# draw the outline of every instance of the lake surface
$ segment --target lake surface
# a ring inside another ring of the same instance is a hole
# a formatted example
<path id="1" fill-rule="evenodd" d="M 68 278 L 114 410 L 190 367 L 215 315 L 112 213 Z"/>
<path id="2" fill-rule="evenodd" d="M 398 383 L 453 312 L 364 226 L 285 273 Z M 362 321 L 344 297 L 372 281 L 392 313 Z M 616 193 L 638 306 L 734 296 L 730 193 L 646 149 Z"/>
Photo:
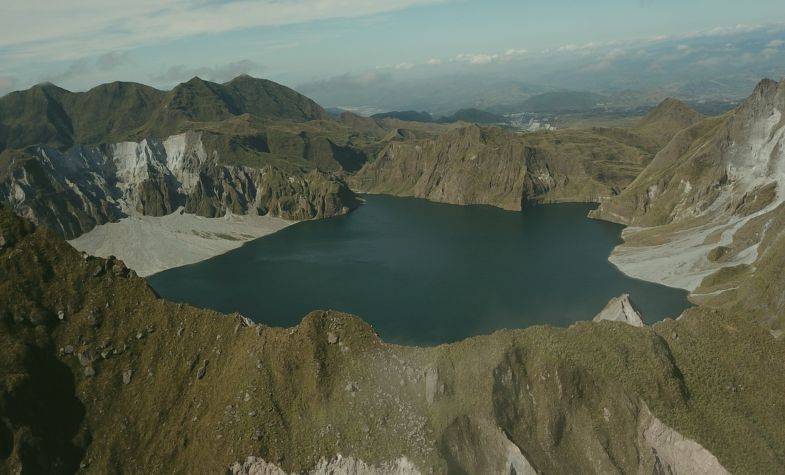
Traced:
<path id="1" fill-rule="evenodd" d="M 484 206 L 453 206 L 414 199 L 366 195 L 367 203 L 347 216 L 300 223 L 209 260 L 159 273 L 147 279 L 155 290 L 168 299 L 227 312 L 237 311 L 261 323 L 274 326 L 295 326 L 310 310 L 331 309 L 356 314 L 369 322 L 386 341 L 404 344 L 427 345 L 454 341 L 504 328 L 520 328 L 538 324 L 567 326 L 579 320 L 590 320 L 612 298 L 628 292 L 649 323 L 668 317 L 676 317 L 689 305 L 685 291 L 628 278 L 606 260 L 620 241 L 621 226 L 585 218 L 594 205 L 564 204 L 535 207 L 520 213 Z"/>

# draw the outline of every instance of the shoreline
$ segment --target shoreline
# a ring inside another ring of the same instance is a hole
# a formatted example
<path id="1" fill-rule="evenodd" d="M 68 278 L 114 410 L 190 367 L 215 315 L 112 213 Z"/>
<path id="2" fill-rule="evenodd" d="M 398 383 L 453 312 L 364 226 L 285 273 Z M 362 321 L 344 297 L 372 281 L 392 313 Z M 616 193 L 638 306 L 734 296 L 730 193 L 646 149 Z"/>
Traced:
<path id="1" fill-rule="evenodd" d="M 173 268 L 196 263 L 225 253 L 238 248 L 247 242 L 272 234 L 297 223 L 277 217 L 229 214 L 219 218 L 209 218 L 184 213 L 180 209 L 173 213 L 162 217 L 140 216 L 129 216 L 117 222 L 99 225 L 89 232 L 67 242 L 77 250 L 101 257 L 116 256 L 143 278 Z"/>

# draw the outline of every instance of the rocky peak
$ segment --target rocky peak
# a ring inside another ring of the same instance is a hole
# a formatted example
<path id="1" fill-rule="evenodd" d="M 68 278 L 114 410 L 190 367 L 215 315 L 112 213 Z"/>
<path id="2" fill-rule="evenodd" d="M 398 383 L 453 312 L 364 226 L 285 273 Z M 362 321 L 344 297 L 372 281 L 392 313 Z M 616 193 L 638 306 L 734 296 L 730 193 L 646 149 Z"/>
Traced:
<path id="1" fill-rule="evenodd" d="M 623 294 L 622 296 L 611 299 L 604 309 L 592 320 L 596 322 L 607 321 L 622 322 L 637 327 L 644 327 L 641 313 L 632 302 L 629 294 Z"/>
<path id="2" fill-rule="evenodd" d="M 674 98 L 667 98 L 645 116 L 639 123 L 637 127 L 639 131 L 646 132 L 669 139 L 680 131 L 696 124 L 705 118 L 704 115 L 696 111 L 684 103 Z"/>
<path id="3" fill-rule="evenodd" d="M 785 79 L 778 83 L 777 81 L 767 78 L 763 78 L 757 85 L 754 91 L 751 100 L 757 97 L 770 98 L 777 94 L 777 93 L 781 87 L 785 87 Z"/>
<path id="4" fill-rule="evenodd" d="M 742 129 L 746 126 L 752 126 L 754 122 L 763 120 L 768 121 L 773 121 L 772 117 L 777 114 L 782 114 L 785 110 L 785 80 L 779 83 L 770 79 L 765 79 L 759 82 L 752 94 L 733 115 L 733 119 L 736 123 L 735 125 L 737 129 Z M 735 140 L 737 137 L 730 137 Z"/>

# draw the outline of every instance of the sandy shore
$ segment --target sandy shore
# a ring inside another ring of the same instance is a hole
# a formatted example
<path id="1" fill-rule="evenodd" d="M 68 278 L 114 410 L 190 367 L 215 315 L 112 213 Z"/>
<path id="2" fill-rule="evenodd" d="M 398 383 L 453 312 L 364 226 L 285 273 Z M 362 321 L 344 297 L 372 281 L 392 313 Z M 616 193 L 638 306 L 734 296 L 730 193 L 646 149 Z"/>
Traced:
<path id="1" fill-rule="evenodd" d="M 116 256 L 141 276 L 148 276 L 164 270 L 201 261 L 237 248 L 246 242 L 278 231 L 296 222 L 271 217 L 231 215 L 221 218 L 206 218 L 190 214 L 182 214 L 178 211 L 165 217 L 135 216 L 125 218 L 118 222 L 98 226 L 91 231 L 69 242 L 75 249 L 101 257 Z"/>

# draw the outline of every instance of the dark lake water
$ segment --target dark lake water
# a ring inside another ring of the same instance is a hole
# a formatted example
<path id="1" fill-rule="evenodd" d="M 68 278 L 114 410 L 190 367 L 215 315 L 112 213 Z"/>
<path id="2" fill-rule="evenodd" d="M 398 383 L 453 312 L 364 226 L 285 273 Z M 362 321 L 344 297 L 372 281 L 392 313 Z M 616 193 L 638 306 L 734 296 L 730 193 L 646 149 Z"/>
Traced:
<path id="1" fill-rule="evenodd" d="M 621 226 L 585 218 L 592 205 L 564 204 L 535 207 L 520 213 L 483 206 L 453 206 L 414 199 L 367 195 L 367 203 L 348 216 L 299 223 L 280 232 L 249 243 L 236 250 L 199 263 L 162 272 L 148 279 L 153 288 L 166 298 L 226 312 L 236 311 L 267 325 L 290 326 L 298 323 L 308 312 L 317 309 L 332 309 L 356 314 L 370 323 L 387 342 L 422 345 L 450 342 L 504 328 L 520 328 L 538 324 L 567 326 L 576 321 L 591 319 L 612 298 L 628 292 L 649 323 L 668 317 L 675 317 L 689 305 L 686 292 L 626 277 L 606 260 L 614 246 L 620 243 Z"/>

